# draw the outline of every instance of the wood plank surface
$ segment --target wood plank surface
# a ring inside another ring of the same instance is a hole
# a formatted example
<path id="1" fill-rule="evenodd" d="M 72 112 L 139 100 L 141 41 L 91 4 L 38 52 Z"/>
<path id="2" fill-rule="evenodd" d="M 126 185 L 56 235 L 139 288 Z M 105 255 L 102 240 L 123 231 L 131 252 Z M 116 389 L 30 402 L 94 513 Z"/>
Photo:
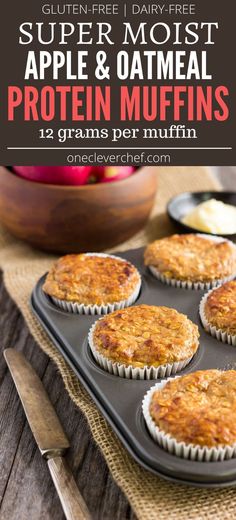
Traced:
<path id="1" fill-rule="evenodd" d="M 55 366 L 36 344 L 29 332 L 19 311 L 8 295 L 4 287 L 0 273 L 0 450 L 0 520 L 63 520 L 64 516 L 46 464 L 38 450 L 27 422 L 13 383 L 2 354 L 3 350 L 8 347 L 13 347 L 23 352 L 34 367 L 41 378 L 71 443 L 67 459 L 72 468 L 79 488 L 89 508 L 94 520 L 136 520 L 125 497 L 113 480 L 101 453 L 95 444 L 91 435 L 85 419 L 79 410 L 70 399 L 64 388 L 63 382 L 59 373 Z"/>

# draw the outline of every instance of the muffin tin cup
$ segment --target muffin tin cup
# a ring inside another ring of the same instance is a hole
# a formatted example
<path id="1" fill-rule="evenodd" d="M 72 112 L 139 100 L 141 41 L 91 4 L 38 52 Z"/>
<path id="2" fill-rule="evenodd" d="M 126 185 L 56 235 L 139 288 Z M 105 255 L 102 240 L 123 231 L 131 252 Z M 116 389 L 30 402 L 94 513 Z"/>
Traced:
<path id="1" fill-rule="evenodd" d="M 231 345 L 236 346 L 236 335 L 232 335 L 225 331 L 221 329 L 219 329 L 215 326 L 211 325 L 207 319 L 205 312 L 205 307 L 209 294 L 216 289 L 211 289 L 213 290 L 208 291 L 203 297 L 200 303 L 199 310 L 200 318 L 204 329 L 219 341 L 230 344 Z"/>
<path id="2" fill-rule="evenodd" d="M 155 268 L 154 266 L 150 265 L 149 268 L 154 277 L 164 283 L 173 287 L 182 288 L 190 290 L 209 290 L 215 288 L 224 283 L 233 280 L 236 276 L 236 272 L 229 276 L 219 279 L 208 282 L 180 280 L 173 278 L 169 278 L 164 275 Z M 203 238 L 212 240 L 214 242 L 219 243 L 223 241 L 226 241 L 231 244 L 232 247 L 236 249 L 235 244 L 229 240 L 222 238 L 224 237 L 219 237 L 197 233 L 196 235 Z"/>
<path id="3" fill-rule="evenodd" d="M 135 289 L 131 295 L 127 299 L 117 302 L 110 303 L 99 305 L 87 305 L 75 302 L 71 302 L 53 297 L 51 297 L 53 303 L 61 309 L 65 311 L 70 313 L 90 315 L 105 315 L 112 312 L 131 306 L 137 299 L 139 295 L 142 283 L 140 274 L 138 272 L 139 276 L 139 281 Z M 118 260 L 126 261 L 121 258 L 114 255 L 110 255 L 102 253 L 86 253 L 86 256 L 99 256 L 104 258 L 109 257 Z"/>
<path id="4" fill-rule="evenodd" d="M 223 446 L 208 448 L 210 447 L 191 444 L 187 444 L 184 442 L 180 442 L 170 435 L 161 430 L 154 422 L 150 414 L 149 409 L 152 396 L 155 391 L 163 389 L 164 387 L 170 379 L 158 383 L 147 392 L 143 400 L 142 409 L 147 427 L 152 437 L 158 445 L 166 451 L 178 457 L 200 462 L 214 462 L 227 460 L 236 457 L 236 443 L 231 446 L 221 445 Z"/>
<path id="5" fill-rule="evenodd" d="M 91 328 L 88 335 L 88 340 L 90 348 L 94 357 L 96 361 L 103 369 L 111 374 L 124 378 L 129 379 L 144 380 L 157 379 L 167 377 L 174 375 L 179 372 L 183 369 L 189 364 L 193 357 L 192 356 L 182 361 L 176 362 L 172 364 L 159 365 L 158 367 L 151 366 L 137 367 L 116 362 L 111 361 L 100 353 L 99 353 L 94 344 L 93 335 L 96 324 L 96 321 Z"/>

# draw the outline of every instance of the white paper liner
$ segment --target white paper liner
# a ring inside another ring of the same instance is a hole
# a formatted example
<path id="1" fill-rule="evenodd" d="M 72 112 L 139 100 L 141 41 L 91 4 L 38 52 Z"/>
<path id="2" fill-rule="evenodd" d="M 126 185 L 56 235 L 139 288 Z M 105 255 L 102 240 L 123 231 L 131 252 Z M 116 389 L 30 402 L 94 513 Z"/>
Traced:
<path id="1" fill-rule="evenodd" d="M 161 430 L 155 423 L 151 417 L 149 410 L 151 400 L 153 393 L 157 390 L 161 390 L 171 378 L 158 383 L 148 391 L 143 400 L 142 405 L 142 409 L 146 424 L 153 439 L 158 443 L 160 447 L 172 454 L 185 459 L 189 459 L 194 461 L 207 462 L 215 462 L 230 459 L 236 456 L 236 442 L 232 446 L 222 445 L 215 447 L 210 448 L 206 446 L 195 445 L 177 441 L 175 438 Z"/>
<path id="2" fill-rule="evenodd" d="M 187 366 L 195 354 L 188 358 L 182 361 L 176 362 L 172 364 L 167 364 L 156 367 L 153 366 L 135 367 L 131 365 L 127 365 L 111 361 L 100 353 L 99 353 L 94 344 L 93 335 L 97 322 L 95 322 L 90 329 L 88 336 L 88 342 L 94 357 L 97 363 L 105 370 L 111 374 L 121 377 L 129 379 L 137 379 L 146 380 L 162 378 L 167 377 L 173 375 L 177 373 Z"/>
<path id="3" fill-rule="evenodd" d="M 138 271 L 136 267 L 135 268 L 139 276 L 139 281 L 134 291 L 127 299 L 117 302 L 109 303 L 101 305 L 90 305 L 80 304 L 76 302 L 71 302 L 53 297 L 51 297 L 54 304 L 63 310 L 70 313 L 82 314 L 89 315 L 105 315 L 112 312 L 116 310 L 123 309 L 132 305 L 138 298 L 142 283 L 141 276 Z M 112 255 L 101 253 L 86 253 L 87 256 L 99 256 L 104 258 L 108 257 L 120 260 L 125 262 L 126 260 L 122 258 Z"/>
<path id="4" fill-rule="evenodd" d="M 229 276 L 222 279 L 215 280 L 208 282 L 202 282 L 198 281 L 194 282 L 185 280 L 185 281 L 167 277 L 157 270 L 154 266 L 150 265 L 149 268 L 154 277 L 166 284 L 174 287 L 187 289 L 194 290 L 208 290 L 217 287 L 225 282 L 233 280 L 236 276 L 236 272 Z M 201 234 L 197 233 L 196 235 L 219 243 L 223 241 L 230 243 L 232 247 L 236 248 L 235 244 L 229 240 L 222 237 L 218 237 L 210 235 Z"/>
<path id="5" fill-rule="evenodd" d="M 202 324 L 205 330 L 218 340 L 224 343 L 227 343 L 231 345 L 236 346 L 236 335 L 232 335 L 227 332 L 212 325 L 208 322 L 205 312 L 205 307 L 207 299 L 209 295 L 212 291 L 216 290 L 216 288 L 209 291 L 205 294 L 201 300 L 199 307 L 199 312 Z"/>

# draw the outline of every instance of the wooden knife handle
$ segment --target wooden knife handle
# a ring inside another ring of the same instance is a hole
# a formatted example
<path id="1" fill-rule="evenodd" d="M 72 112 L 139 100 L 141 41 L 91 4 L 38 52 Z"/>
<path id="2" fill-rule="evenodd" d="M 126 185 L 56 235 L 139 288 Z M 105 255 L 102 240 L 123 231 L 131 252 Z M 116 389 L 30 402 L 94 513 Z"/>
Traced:
<path id="1" fill-rule="evenodd" d="M 90 514 L 81 494 L 80 493 L 71 471 L 66 462 L 64 458 L 60 456 L 57 456 L 52 458 L 48 459 L 47 463 L 55 486 L 61 502 L 63 510 L 67 520 L 91 520 Z"/>

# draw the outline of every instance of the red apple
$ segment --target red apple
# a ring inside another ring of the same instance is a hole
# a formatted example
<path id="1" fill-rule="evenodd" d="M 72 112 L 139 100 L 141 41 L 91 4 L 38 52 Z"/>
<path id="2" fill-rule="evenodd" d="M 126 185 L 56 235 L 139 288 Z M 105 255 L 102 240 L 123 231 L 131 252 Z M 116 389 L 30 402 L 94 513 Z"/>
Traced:
<path id="1" fill-rule="evenodd" d="M 13 166 L 13 169 L 17 175 L 29 180 L 42 183 L 62 185 L 81 185 L 86 184 L 88 180 L 92 170 L 92 166 Z"/>
<path id="2" fill-rule="evenodd" d="M 90 175 L 90 181 L 91 183 L 95 183 L 100 182 L 104 174 L 104 166 L 93 166 Z"/>
<path id="3" fill-rule="evenodd" d="M 123 166 L 125 167 L 119 166 L 106 166 L 108 167 L 104 167 L 103 171 L 101 174 L 100 178 L 100 182 L 108 182 L 121 180 L 133 174 L 136 169 L 135 167 L 131 166 Z"/>

